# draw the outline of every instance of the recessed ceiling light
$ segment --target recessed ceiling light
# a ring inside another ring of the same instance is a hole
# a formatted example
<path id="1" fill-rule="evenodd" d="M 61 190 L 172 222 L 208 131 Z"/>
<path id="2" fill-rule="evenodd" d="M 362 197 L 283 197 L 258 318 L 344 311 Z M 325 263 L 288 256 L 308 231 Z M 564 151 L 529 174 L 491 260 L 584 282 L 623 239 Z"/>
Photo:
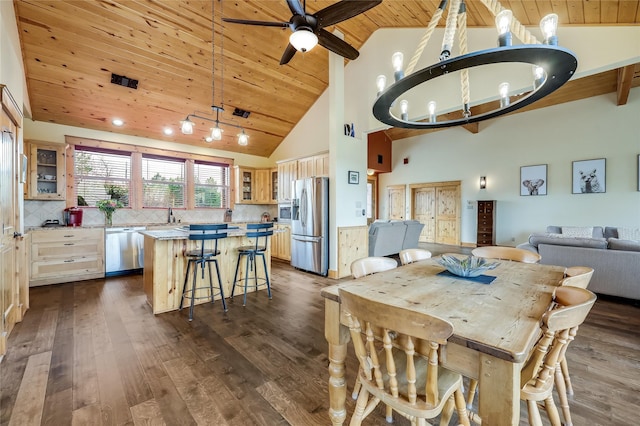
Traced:
<path id="1" fill-rule="evenodd" d="M 173 130 L 170 128 L 164 128 L 163 133 L 168 136 L 173 134 Z"/>
<path id="2" fill-rule="evenodd" d="M 205 136 L 205 142 L 207 143 L 211 143 L 213 142 L 213 138 L 211 136 L 207 136 L 206 138 Z"/>
<path id="3" fill-rule="evenodd" d="M 124 121 L 122 119 L 116 118 L 112 120 L 112 124 L 119 127 L 123 125 L 124 123 Z"/>

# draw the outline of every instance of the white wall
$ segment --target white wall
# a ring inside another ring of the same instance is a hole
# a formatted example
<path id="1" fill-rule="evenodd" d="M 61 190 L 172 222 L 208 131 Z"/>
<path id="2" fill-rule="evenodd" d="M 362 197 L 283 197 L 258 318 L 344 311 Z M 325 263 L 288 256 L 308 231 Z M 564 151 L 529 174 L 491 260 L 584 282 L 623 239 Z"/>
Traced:
<path id="1" fill-rule="evenodd" d="M 380 175 L 381 218 L 388 217 L 385 193 L 388 185 L 461 180 L 463 205 L 461 241 L 475 244 L 476 220 L 476 200 L 497 199 L 497 244 L 514 245 L 525 241 L 531 232 L 544 231 L 547 225 L 608 226 L 640 227 L 640 193 L 638 189 L 638 156 L 640 152 L 640 87 L 631 91 L 628 104 L 620 107 L 615 105 L 615 93 L 497 119 L 481 123 L 479 133 L 473 135 L 460 127 L 393 142 L 393 172 Z M 572 194 L 572 161 L 606 157 L 606 194 Z M 520 166 L 548 164 L 548 196 L 520 196 Z M 479 176 L 487 176 L 487 190 L 479 190 Z M 409 165 L 401 164 L 404 157 L 409 157 Z M 472 201 L 472 209 L 467 209 L 467 201 Z"/>

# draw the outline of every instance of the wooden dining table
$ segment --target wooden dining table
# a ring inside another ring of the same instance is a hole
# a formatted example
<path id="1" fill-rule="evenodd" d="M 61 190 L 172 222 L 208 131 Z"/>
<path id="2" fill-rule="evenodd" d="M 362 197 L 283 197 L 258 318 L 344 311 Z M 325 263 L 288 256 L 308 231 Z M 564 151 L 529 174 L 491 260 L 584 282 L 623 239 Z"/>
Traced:
<path id="1" fill-rule="evenodd" d="M 518 425 L 520 416 L 520 370 L 540 334 L 540 318 L 551 304 L 553 293 L 564 273 L 564 267 L 504 261 L 495 269 L 486 271 L 484 275 L 497 277 L 489 285 L 442 274 L 444 267 L 437 263 L 438 258 L 433 258 L 324 288 L 321 293 L 325 300 L 325 336 L 328 342 L 329 374 L 330 418 L 333 425 L 342 425 L 346 417 L 345 401 L 346 397 L 345 364 L 349 332 L 340 307 L 339 288 L 373 300 L 443 318 L 453 323 L 454 331 L 441 355 L 441 365 L 467 377 L 478 379 L 478 413 L 484 426 Z"/>

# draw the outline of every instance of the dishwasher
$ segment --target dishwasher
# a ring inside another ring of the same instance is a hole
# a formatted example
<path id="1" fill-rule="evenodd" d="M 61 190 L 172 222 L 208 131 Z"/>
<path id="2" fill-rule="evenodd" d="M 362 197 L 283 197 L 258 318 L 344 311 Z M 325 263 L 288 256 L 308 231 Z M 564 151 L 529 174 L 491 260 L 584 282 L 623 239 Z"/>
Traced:
<path id="1" fill-rule="evenodd" d="M 141 272 L 144 261 L 144 236 L 138 231 L 144 231 L 147 227 L 115 227 L 115 228 L 105 228 L 105 276 L 115 276 Z"/>

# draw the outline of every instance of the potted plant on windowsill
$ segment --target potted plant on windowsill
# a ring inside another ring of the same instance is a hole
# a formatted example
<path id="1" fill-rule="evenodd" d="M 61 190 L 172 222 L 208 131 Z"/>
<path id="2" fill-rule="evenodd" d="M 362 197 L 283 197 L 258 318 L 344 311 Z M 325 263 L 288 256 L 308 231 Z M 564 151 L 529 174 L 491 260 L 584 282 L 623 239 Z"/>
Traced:
<path id="1" fill-rule="evenodd" d="M 99 200 L 96 205 L 100 211 L 104 213 L 105 217 L 105 226 L 112 226 L 112 219 L 114 211 L 119 208 L 123 208 L 123 204 L 118 200 L 109 199 L 107 200 Z"/>

